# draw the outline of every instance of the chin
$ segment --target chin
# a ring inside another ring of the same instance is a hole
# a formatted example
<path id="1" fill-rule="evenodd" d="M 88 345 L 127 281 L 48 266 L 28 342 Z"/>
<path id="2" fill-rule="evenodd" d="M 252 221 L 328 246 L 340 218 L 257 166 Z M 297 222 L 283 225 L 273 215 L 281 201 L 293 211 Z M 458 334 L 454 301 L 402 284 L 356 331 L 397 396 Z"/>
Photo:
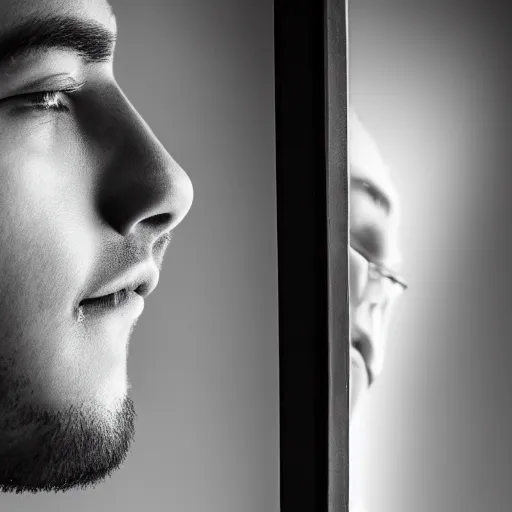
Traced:
<path id="1" fill-rule="evenodd" d="M 74 489 L 82 489 L 96 485 L 104 480 L 123 463 L 127 456 L 135 433 L 135 412 L 133 403 L 129 397 L 119 399 L 115 407 L 106 410 L 99 406 L 86 405 L 72 406 L 58 412 L 14 403 L 7 415 L 2 415 L 3 419 L 0 428 L 0 491 L 20 493 L 27 492 L 35 493 L 44 491 L 63 492 Z"/>
<path id="2" fill-rule="evenodd" d="M 349 418 L 351 422 L 354 416 L 354 415 L 360 408 L 360 404 L 367 392 L 369 387 L 369 382 L 367 370 L 361 356 L 358 352 L 351 350 L 351 358 L 349 382 Z"/>

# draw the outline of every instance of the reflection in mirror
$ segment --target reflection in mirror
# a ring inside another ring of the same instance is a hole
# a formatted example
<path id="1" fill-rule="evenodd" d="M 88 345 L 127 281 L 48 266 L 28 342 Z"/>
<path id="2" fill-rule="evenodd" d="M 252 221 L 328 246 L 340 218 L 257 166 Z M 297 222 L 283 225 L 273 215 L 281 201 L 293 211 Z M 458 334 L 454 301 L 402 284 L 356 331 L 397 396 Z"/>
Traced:
<path id="1" fill-rule="evenodd" d="M 429 1 L 423 0 L 356 0 L 349 4 L 349 101 L 359 117 L 351 122 L 353 139 L 364 130 L 373 138 L 361 137 L 366 146 L 352 139 L 351 171 L 354 181 L 367 159 L 382 169 L 379 180 L 400 206 L 396 225 L 382 211 L 386 201 L 353 185 L 351 193 L 351 237 L 365 248 L 400 256 L 410 287 L 387 319 L 378 308 L 353 312 L 354 343 L 362 330 L 360 345 L 363 358 L 353 358 L 363 369 L 353 373 L 353 394 L 353 416 L 351 422 L 351 497 L 370 512 L 509 510 L 512 499 L 510 372 L 510 305 L 512 241 L 510 234 L 510 124 L 509 105 L 511 74 L 508 70 L 512 47 L 509 18 L 496 1 L 478 5 L 458 0 Z M 354 300 L 366 284 L 367 262 L 353 251 L 351 293 Z M 388 323 L 368 340 L 368 330 L 372 320 Z M 380 231 L 365 229 L 361 216 L 368 216 Z M 367 147 L 362 165 L 356 165 L 360 146 Z M 372 382 L 367 394 L 368 374 Z"/>
<path id="2" fill-rule="evenodd" d="M 375 142 L 352 108 L 348 120 L 348 136 L 350 184 L 349 199 L 350 203 L 349 262 L 350 332 L 350 439 L 352 443 L 350 453 L 350 512 L 365 510 L 357 486 L 357 451 L 353 449 L 357 431 L 358 415 L 369 391 L 376 383 L 382 373 L 389 325 L 397 299 L 408 286 L 396 271 L 401 259 L 401 254 L 398 235 L 400 214 L 400 202 L 392 179 Z"/>
<path id="3" fill-rule="evenodd" d="M 274 151 L 272 1 L 135 2 L 96 0 L 0 0 L 0 273 L 2 277 L 0 304 L 0 489 L 1 510 L 206 510 L 227 512 L 272 510 L 278 501 L 277 277 Z"/>

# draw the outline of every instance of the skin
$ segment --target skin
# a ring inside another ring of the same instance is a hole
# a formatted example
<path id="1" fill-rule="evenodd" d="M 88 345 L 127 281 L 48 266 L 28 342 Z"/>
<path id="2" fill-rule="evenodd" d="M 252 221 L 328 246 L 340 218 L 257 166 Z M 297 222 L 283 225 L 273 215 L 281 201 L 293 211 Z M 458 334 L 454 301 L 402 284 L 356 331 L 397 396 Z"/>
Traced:
<path id="1" fill-rule="evenodd" d="M 399 216 L 399 207 L 397 193 L 375 143 L 353 112 L 350 116 L 349 154 L 350 158 L 350 239 L 351 245 L 362 248 L 368 259 L 395 270 L 401 259 L 398 240 Z M 355 414 L 360 399 L 369 387 L 368 378 L 365 374 L 369 371 L 373 377 L 373 381 L 379 377 L 383 368 L 386 345 L 387 329 L 394 303 L 392 298 L 381 303 L 366 282 L 366 271 L 361 262 L 361 257 L 350 250 L 349 264 L 350 272 L 351 351 L 355 348 L 362 353 L 365 365 L 364 371 L 360 371 L 362 366 L 352 358 L 352 367 L 354 375 L 351 397 L 351 417 Z M 357 181 L 371 182 L 389 205 L 389 208 L 384 207 L 383 202 L 370 194 L 366 188 L 353 184 Z"/>
<path id="2" fill-rule="evenodd" d="M 9 67 L 0 68 L 0 205 L 0 273 L 2 284 L 0 299 L 0 483 L 1 491 L 60 491 L 97 484 L 119 466 L 127 455 L 134 432 L 135 407 L 128 396 L 127 361 L 128 342 L 142 308 L 99 316 L 81 314 L 78 303 L 135 265 L 152 276 L 152 287 L 156 284 L 170 232 L 181 222 L 191 207 L 193 196 L 191 180 L 161 144 L 124 95 L 114 77 L 112 61 L 86 65 L 74 52 L 53 49 L 13 61 Z M 52 0 L 3 0 L 0 6 L 0 36 L 29 17 L 62 14 L 93 21 L 116 33 L 117 27 L 109 5 L 103 0 L 76 0 L 72 2 Z M 42 80 L 35 92 L 55 89 L 54 75 L 86 82 L 81 90 L 72 95 L 60 94 L 58 98 L 70 108 L 67 112 L 33 108 L 30 97 L 20 95 L 31 82 Z"/>
<path id="3" fill-rule="evenodd" d="M 401 259 L 398 238 L 400 213 L 397 193 L 377 146 L 354 112 L 349 111 L 350 220 L 350 245 L 363 249 L 368 258 L 393 270 L 397 267 Z M 351 345 L 350 350 L 350 420 L 351 434 L 355 434 L 354 428 L 355 419 L 370 388 L 382 373 L 384 363 L 387 339 L 387 330 L 396 298 L 391 297 L 383 301 L 377 300 L 377 294 L 373 293 L 372 284 L 367 285 L 366 268 L 360 256 L 351 249 L 349 253 L 349 288 Z M 351 478 L 351 511 L 360 510 L 356 506 L 357 484 L 355 479 Z M 369 193 L 367 188 L 359 185 L 362 181 L 372 183 L 381 196 L 382 200 Z M 351 463 L 351 467 L 355 467 L 357 460 Z"/>

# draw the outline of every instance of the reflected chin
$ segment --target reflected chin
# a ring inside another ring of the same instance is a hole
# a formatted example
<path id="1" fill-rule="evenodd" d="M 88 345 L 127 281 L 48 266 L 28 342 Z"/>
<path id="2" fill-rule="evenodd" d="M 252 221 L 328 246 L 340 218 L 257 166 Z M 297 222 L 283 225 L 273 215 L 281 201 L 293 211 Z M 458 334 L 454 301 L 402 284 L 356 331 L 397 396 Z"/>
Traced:
<path id="1" fill-rule="evenodd" d="M 31 406 L 18 407 L 2 418 L 0 425 L 0 491 L 18 493 L 47 491 L 62 492 L 74 489 L 84 489 L 100 483 L 122 464 L 126 457 L 134 437 L 135 413 L 133 402 L 126 396 L 116 404 L 115 412 L 102 410 L 98 407 L 71 407 L 61 412 L 39 411 Z"/>
<path id="2" fill-rule="evenodd" d="M 357 350 L 350 348 L 350 370 L 349 389 L 350 393 L 349 416 L 351 422 L 363 396 L 367 393 L 369 386 L 369 382 L 368 375 L 364 361 L 361 355 Z"/>

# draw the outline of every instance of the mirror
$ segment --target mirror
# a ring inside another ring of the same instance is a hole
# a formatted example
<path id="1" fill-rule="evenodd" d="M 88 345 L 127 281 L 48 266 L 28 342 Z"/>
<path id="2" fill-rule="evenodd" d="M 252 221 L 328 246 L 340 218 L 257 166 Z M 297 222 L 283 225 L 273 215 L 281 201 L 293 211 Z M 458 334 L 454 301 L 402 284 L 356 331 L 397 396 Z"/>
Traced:
<path id="1" fill-rule="evenodd" d="M 347 150 L 346 14 L 344 1 L 330 0 L 323 3 L 315 1 L 279 0 L 274 5 L 276 72 L 276 152 L 279 295 L 280 430 L 280 512 L 313 511 L 339 512 L 348 510 L 348 414 L 349 406 L 348 379 L 349 374 L 348 311 L 348 255 Z"/>
<path id="2" fill-rule="evenodd" d="M 508 92 L 510 79 L 507 63 L 511 48 L 508 21 L 497 1 L 478 5 L 456 0 L 434 1 L 394 1 L 358 0 L 349 3 L 349 100 L 381 153 L 401 204 L 399 244 L 403 260 L 401 270 L 411 286 L 396 305 L 389 328 L 382 370 L 351 425 L 351 454 L 350 476 L 353 496 L 359 496 L 369 512 L 477 511 L 506 508 L 511 499 L 509 431 L 512 425 L 509 396 L 510 278 L 511 238 L 509 234 L 510 200 Z"/>

